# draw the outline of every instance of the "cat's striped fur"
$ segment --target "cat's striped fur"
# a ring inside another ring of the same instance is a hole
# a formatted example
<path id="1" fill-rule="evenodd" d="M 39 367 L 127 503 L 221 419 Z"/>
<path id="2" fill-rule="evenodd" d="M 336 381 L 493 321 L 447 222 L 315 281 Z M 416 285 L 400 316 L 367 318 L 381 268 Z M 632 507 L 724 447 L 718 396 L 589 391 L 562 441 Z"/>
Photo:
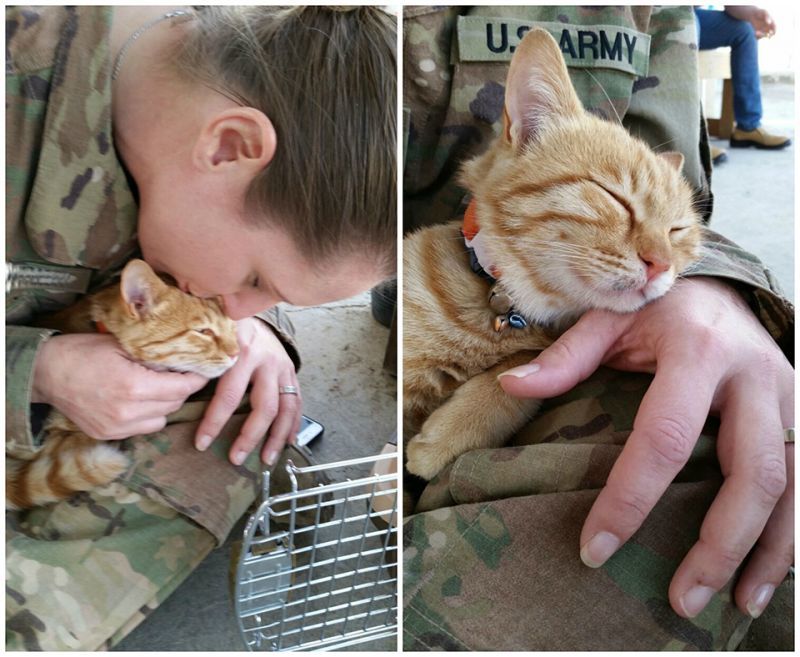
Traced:
<path id="1" fill-rule="evenodd" d="M 133 260 L 124 268 L 120 283 L 105 289 L 44 320 L 39 324 L 68 333 L 90 332 L 99 326 L 116 338 L 125 352 L 135 360 L 152 369 L 197 373 L 210 378 L 219 376 L 235 363 L 239 351 L 235 323 L 226 316 L 216 300 L 192 297 L 163 282 L 143 260 Z M 96 440 L 83 433 L 67 418 L 53 409 L 47 419 L 43 445 L 32 460 L 6 459 L 6 507 L 13 509 L 24 509 L 66 499 L 78 491 L 86 491 L 111 482 L 129 469 L 128 458 L 118 448 L 118 442 Z"/>
<path id="2" fill-rule="evenodd" d="M 673 153 L 656 154 L 620 126 L 586 113 L 573 89 L 559 47 L 546 31 L 530 30 L 516 50 L 507 77 L 504 132 L 482 155 L 464 164 L 461 180 L 472 194 L 485 251 L 500 275 L 496 286 L 513 300 L 515 309 L 531 322 L 527 328 L 495 332 L 488 296 L 491 285 L 472 271 L 457 222 L 428 228 L 407 237 L 404 243 L 404 434 L 412 438 L 406 448 L 408 471 L 428 479 L 466 450 L 501 445 L 538 410 L 538 401 L 513 399 L 503 392 L 496 380 L 497 374 L 529 360 L 589 308 L 602 308 L 630 313 L 667 292 L 679 274 L 697 259 L 701 231 L 691 189 L 681 175 L 682 155 Z"/>

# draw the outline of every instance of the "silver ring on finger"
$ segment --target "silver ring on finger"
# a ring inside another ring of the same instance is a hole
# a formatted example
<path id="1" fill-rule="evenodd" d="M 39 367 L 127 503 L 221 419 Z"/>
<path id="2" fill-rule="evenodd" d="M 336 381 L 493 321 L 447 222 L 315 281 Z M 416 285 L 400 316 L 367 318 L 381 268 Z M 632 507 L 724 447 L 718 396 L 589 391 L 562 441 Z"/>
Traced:
<path id="1" fill-rule="evenodd" d="M 787 428 L 783 430 L 784 438 L 784 443 L 795 443 L 795 428 Z"/>
<path id="2" fill-rule="evenodd" d="M 287 385 L 285 386 L 279 386 L 279 394 L 282 395 L 286 394 L 293 395 L 298 395 L 298 387 L 291 385 Z"/>

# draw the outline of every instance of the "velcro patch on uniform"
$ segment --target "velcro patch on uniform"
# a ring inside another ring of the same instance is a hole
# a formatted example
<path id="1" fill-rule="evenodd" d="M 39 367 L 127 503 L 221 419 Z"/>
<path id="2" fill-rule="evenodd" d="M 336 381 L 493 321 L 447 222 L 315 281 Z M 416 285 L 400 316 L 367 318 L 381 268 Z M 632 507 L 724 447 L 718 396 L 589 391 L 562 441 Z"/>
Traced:
<path id="1" fill-rule="evenodd" d="M 534 22 L 502 17 L 460 16 L 457 25 L 458 40 L 457 59 L 462 62 L 510 61 L 516 48 L 526 33 L 535 26 L 548 30 L 559 45 L 568 66 L 586 68 L 611 68 L 642 77 L 647 76 L 651 36 L 626 27 L 610 25 L 583 25 L 555 22 Z"/>

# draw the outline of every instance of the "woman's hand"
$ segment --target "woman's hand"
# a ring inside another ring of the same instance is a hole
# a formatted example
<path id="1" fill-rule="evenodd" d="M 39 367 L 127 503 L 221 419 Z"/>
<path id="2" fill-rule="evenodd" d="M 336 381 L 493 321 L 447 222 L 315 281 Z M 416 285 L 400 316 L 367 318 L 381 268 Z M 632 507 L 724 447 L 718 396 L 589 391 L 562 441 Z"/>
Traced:
<path id="1" fill-rule="evenodd" d="M 755 617 L 761 613 L 792 564 L 794 547 L 793 504 L 793 445 L 784 445 L 784 429 L 794 426 L 794 372 L 786 358 L 735 290 L 713 279 L 693 278 L 680 281 L 670 293 L 636 313 L 625 315 L 591 311 L 533 362 L 501 376 L 502 387 L 513 396 L 550 397 L 566 392 L 603 364 L 622 370 L 649 372 L 656 374 L 639 408 L 630 436 L 586 520 L 580 538 L 582 560 L 593 568 L 602 565 L 637 529 L 688 459 L 709 412 L 718 413 L 721 421 L 716 450 L 725 480 L 701 527 L 699 539 L 677 569 L 668 592 L 672 608 L 683 617 L 695 617 L 753 549 L 736 587 L 735 600 L 740 610 Z"/>
<path id="2" fill-rule="evenodd" d="M 150 433 L 161 430 L 166 425 L 166 416 L 180 408 L 188 396 L 206 385 L 207 379 L 199 375 L 167 372 L 154 372 L 130 360 L 113 337 L 107 335 L 85 334 L 55 335 L 41 346 L 35 361 L 32 402 L 51 404 L 88 435 L 99 440 L 119 440 L 134 435 Z"/>
<path id="3" fill-rule="evenodd" d="M 220 378 L 213 398 L 197 431 L 195 442 L 197 449 L 205 450 L 218 435 L 241 401 L 251 380 L 250 402 L 252 411 L 242 427 L 240 434 L 233 442 L 229 454 L 232 463 L 240 465 L 261 442 L 269 429 L 269 436 L 261 450 L 261 460 L 273 466 L 287 441 L 293 442 L 300 426 L 302 405 L 294 364 L 280 341 L 267 324 L 257 318 L 247 318 L 237 321 L 240 355 L 235 365 Z M 298 390 L 298 394 L 278 394 L 281 386 L 293 386 Z"/>

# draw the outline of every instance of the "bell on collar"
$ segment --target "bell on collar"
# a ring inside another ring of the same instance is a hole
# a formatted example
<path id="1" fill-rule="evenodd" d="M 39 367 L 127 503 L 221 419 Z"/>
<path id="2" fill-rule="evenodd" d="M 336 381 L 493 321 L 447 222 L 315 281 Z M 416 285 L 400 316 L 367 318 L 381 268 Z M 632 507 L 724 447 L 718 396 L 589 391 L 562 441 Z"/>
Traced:
<path id="1" fill-rule="evenodd" d="M 512 307 L 512 302 L 510 297 L 506 294 L 493 289 L 490 293 L 489 298 L 489 305 L 492 310 L 493 311 L 499 314 L 506 314 Z"/>

